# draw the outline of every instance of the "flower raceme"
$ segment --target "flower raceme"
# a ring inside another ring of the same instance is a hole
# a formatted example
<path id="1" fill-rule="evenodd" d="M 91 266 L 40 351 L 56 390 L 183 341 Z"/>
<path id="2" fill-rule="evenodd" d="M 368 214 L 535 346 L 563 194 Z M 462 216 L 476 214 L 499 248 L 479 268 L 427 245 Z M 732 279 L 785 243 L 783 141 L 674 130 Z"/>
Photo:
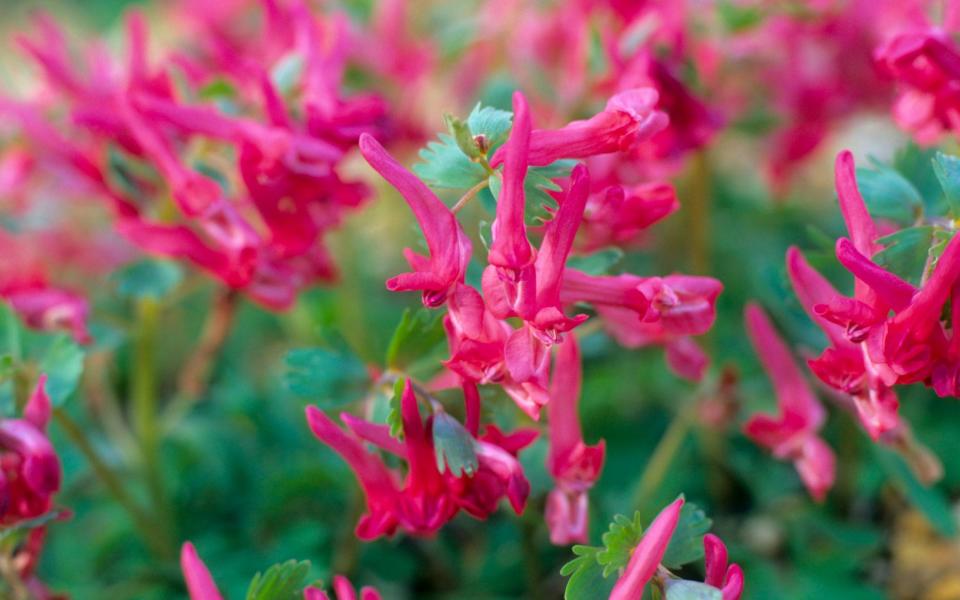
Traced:
<path id="1" fill-rule="evenodd" d="M 434 415 L 422 421 L 416 394 L 407 379 L 401 397 L 401 412 L 403 427 L 403 442 L 392 438 L 386 425 L 373 424 L 347 414 L 340 415 L 347 432 L 316 407 L 307 407 L 307 421 L 314 435 L 341 456 L 352 468 L 366 495 L 367 511 L 358 524 L 356 535 L 365 540 L 393 534 L 398 527 L 413 535 L 431 535 L 462 510 L 479 519 L 485 519 L 496 510 L 501 499 L 507 498 L 517 513 L 522 512 L 530 489 L 516 456 L 519 451 L 534 441 L 536 432 L 520 431 L 507 436 L 492 426 L 472 441 L 478 461 L 476 472 L 456 474 L 438 469 L 433 440 Z M 367 451 L 363 445 L 363 440 L 405 461 L 408 468 L 405 476 L 387 467 L 380 457 Z"/>
<path id="2" fill-rule="evenodd" d="M 343 158 L 362 132 L 379 131 L 385 116 L 370 98 L 343 98 L 338 90 L 345 61 L 351 56 L 341 21 L 331 17 L 329 22 L 305 11 L 305 5 L 271 5 L 265 40 L 270 52 L 219 56 L 218 60 L 174 54 L 155 66 L 148 63 L 144 21 L 135 13 L 128 19 L 128 61 L 120 68 L 103 56 L 91 61 L 86 72 L 73 68 L 62 34 L 49 18 L 39 20 L 39 41 L 22 37 L 20 45 L 41 67 L 48 87 L 35 101 L 0 103 L 4 115 L 19 124 L 27 146 L 37 154 L 44 169 L 32 169 L 36 178 L 67 171 L 84 184 L 77 195 L 104 199 L 114 212 L 116 231 L 146 253 L 187 260 L 231 288 L 244 291 L 261 304 L 277 310 L 289 307 L 304 286 L 333 278 L 337 273 L 322 238 L 369 195 L 364 184 L 342 180 L 337 171 Z M 221 77 L 237 87 L 235 110 L 228 112 L 202 101 L 202 87 Z M 268 75 L 278 61 L 300 52 L 305 58 L 301 75 L 282 89 Z M 186 88 L 174 90 L 169 73 L 178 70 L 186 74 Z M 49 125 L 53 109 L 70 117 L 68 123 L 54 129 Z M 230 165 L 209 149 L 233 151 L 237 163 Z M 319 44 L 320 31 L 339 32 L 336 43 Z M 178 213 L 174 220 L 163 204 L 171 196 Z M 202 21 L 203 10 L 193 17 Z"/>
<path id="3" fill-rule="evenodd" d="M 223 599 L 208 569 L 201 559 L 192 543 L 186 541 L 181 548 L 180 563 L 190 600 L 219 600 Z M 332 584 L 334 595 L 334 600 L 358 600 L 356 591 L 347 579 L 341 576 L 334 576 Z M 326 592 L 319 588 L 311 585 L 303 590 L 303 600 L 331 600 Z M 373 587 L 365 587 L 360 590 L 359 600 L 381 600 L 381 596 Z"/>
<path id="4" fill-rule="evenodd" d="M 634 548 L 628 563 L 609 596 L 609 600 L 635 600 L 642 597 L 647 584 L 654 580 L 661 589 L 667 589 L 684 580 L 678 580 L 660 565 L 679 521 L 684 501 L 682 496 L 663 509 L 644 532 L 639 544 Z M 706 585 L 721 592 L 723 600 L 739 600 L 743 589 L 743 573 L 738 564 L 728 564 L 726 547 L 719 538 L 708 533 L 704 538 Z"/>
<path id="5" fill-rule="evenodd" d="M 808 385 L 785 344 L 776 333 L 768 317 L 758 305 L 749 304 L 745 312 L 747 331 L 754 348 L 774 386 L 779 412 L 778 416 L 756 415 L 748 420 L 744 428 L 746 434 L 759 444 L 766 447 L 778 458 L 792 460 L 803 482 L 813 498 L 821 502 L 833 484 L 835 476 L 835 458 L 833 452 L 817 434 L 826 417 L 824 409 Z"/>

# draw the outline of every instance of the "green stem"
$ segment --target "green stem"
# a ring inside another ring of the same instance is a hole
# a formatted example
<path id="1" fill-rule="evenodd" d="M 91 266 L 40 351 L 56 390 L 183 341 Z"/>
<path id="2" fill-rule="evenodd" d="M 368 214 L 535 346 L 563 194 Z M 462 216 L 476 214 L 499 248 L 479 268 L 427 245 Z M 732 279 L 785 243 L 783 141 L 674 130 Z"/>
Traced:
<path id="1" fill-rule="evenodd" d="M 158 414 L 156 368 L 156 344 L 159 325 L 160 305 L 154 298 L 142 298 L 137 305 L 138 325 L 135 339 L 134 360 L 132 367 L 132 414 L 133 428 L 140 444 L 141 455 L 148 492 L 161 525 L 169 531 L 172 524 L 172 517 L 163 483 L 160 459 L 160 432 Z"/>
<path id="2" fill-rule="evenodd" d="M 658 443 L 633 491 L 633 505 L 641 509 L 649 503 L 665 477 L 676 455 L 680 449 L 693 423 L 693 411 L 687 407 L 681 409 L 675 416 Z"/>
<path id="3" fill-rule="evenodd" d="M 489 179 L 485 178 L 465 192 L 465 193 L 454 205 L 451 210 L 452 214 L 456 214 L 474 198 L 478 193 L 489 185 Z"/>
<path id="4" fill-rule="evenodd" d="M 689 212 L 689 234 L 690 266 L 694 274 L 701 275 L 709 273 L 710 267 L 710 207 L 711 201 L 710 178 L 710 165 L 706 151 L 702 150 L 694 154 L 692 162 L 692 181 L 687 204 Z"/>
<path id="5" fill-rule="evenodd" d="M 116 473 L 107 464 L 98 453 L 80 425 L 62 408 L 55 408 L 53 414 L 58 424 L 89 463 L 94 472 L 117 502 L 128 512 L 145 543 L 157 556 L 172 556 L 173 546 L 169 538 L 169 530 L 154 525 L 148 515 L 129 493 Z"/>

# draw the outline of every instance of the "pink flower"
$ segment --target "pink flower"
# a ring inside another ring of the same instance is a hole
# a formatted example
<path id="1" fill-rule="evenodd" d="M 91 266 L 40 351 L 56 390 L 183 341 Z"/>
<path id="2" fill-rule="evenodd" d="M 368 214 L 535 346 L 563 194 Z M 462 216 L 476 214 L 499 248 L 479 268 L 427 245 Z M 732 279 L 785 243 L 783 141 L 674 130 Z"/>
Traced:
<path id="1" fill-rule="evenodd" d="M 403 251 L 414 272 L 399 275 L 387 281 L 387 288 L 393 291 L 422 290 L 424 306 L 439 307 L 444 303 L 456 284 L 462 283 L 471 252 L 471 244 L 454 215 L 427 186 L 393 159 L 374 138 L 365 134 L 360 137 L 360 150 L 367 162 L 391 184 L 396 188 L 407 203 L 421 227 L 430 255 L 425 257 L 416 254 L 408 248 Z"/>
<path id="2" fill-rule="evenodd" d="M 633 551 L 626 569 L 616 583 L 609 597 L 610 600 L 635 600 L 642 597 L 647 583 L 656 578 L 661 589 L 668 589 L 674 583 L 680 581 L 660 565 L 679 521 L 684 499 L 680 497 L 661 511 L 645 531 L 639 543 Z M 704 538 L 705 567 L 706 575 L 704 583 L 719 590 L 723 600 L 739 600 L 742 593 L 744 583 L 743 572 L 739 565 L 728 563 L 726 547 L 718 537 L 708 533 Z"/>
<path id="3" fill-rule="evenodd" d="M 894 117 L 900 126 L 913 134 L 918 142 L 924 144 L 934 143 L 945 131 L 956 131 L 960 125 L 960 52 L 944 32 L 931 29 L 927 31 L 904 33 L 893 38 L 875 50 L 875 59 L 886 74 L 900 83 L 904 89 L 894 107 Z"/>
<path id="4" fill-rule="evenodd" d="M 736 564 L 728 564 L 727 551 L 725 544 L 716 535 L 708 533 L 704 536 L 705 568 L 706 572 L 705 583 L 722 591 L 722 600 L 739 600 L 744 586 L 744 577 L 741 567 Z"/>
<path id="5" fill-rule="evenodd" d="M 622 185 L 611 185 L 591 194 L 588 200 L 584 215 L 580 246 L 585 253 L 611 245 L 630 245 L 635 243 L 644 230 L 675 212 L 679 207 L 675 190 L 672 185 L 657 182 L 626 186 Z"/>
<path id="6" fill-rule="evenodd" d="M 561 298 L 564 303 L 588 302 L 595 307 L 609 334 L 623 346 L 633 348 L 656 344 L 666 346 L 668 364 L 675 372 L 690 379 L 699 380 L 709 360 L 689 337 L 707 332 L 716 318 L 716 300 L 722 289 L 722 284 L 713 278 L 696 276 L 674 275 L 648 278 L 627 274 L 615 276 L 593 276 L 568 268 L 565 272 Z"/>
<path id="7" fill-rule="evenodd" d="M 533 166 L 547 165 L 559 159 L 570 158 L 575 159 L 616 152 L 628 152 L 667 126 L 668 118 L 664 113 L 655 109 L 659 97 L 656 89 L 644 87 L 619 92 L 608 100 L 605 110 L 587 120 L 571 122 L 562 128 L 553 130 L 533 130 L 530 136 L 527 164 Z M 504 161 L 506 156 L 506 146 L 496 152 L 491 163 L 494 167 Z"/>
<path id="8" fill-rule="evenodd" d="M 603 440 L 593 447 L 584 444 L 577 410 L 581 388 L 581 358 L 576 338 L 570 337 L 558 346 L 548 407 L 550 445 L 547 466 L 556 483 L 547 500 L 546 519 L 550 532 L 551 542 L 555 544 L 586 543 L 588 538 L 588 492 L 598 478 L 604 462 L 605 444 Z"/>
<path id="9" fill-rule="evenodd" d="M 359 593 L 359 599 L 353 586 L 346 577 L 337 575 L 333 577 L 332 584 L 334 595 L 333 600 L 381 600 L 381 596 L 377 590 L 369 586 L 362 587 Z M 310 587 L 304 590 L 304 600 L 330 600 L 330 597 L 323 591 L 315 587 Z"/>
<path id="10" fill-rule="evenodd" d="M 70 333 L 78 343 L 87 343 L 91 341 L 87 326 L 89 307 L 87 300 L 78 294 L 51 284 L 47 278 L 47 267 L 36 253 L 41 249 L 28 239 L 22 239 L 0 231 L 0 255 L 5 257 L 0 266 L 0 295 L 23 320 L 27 326 L 42 330 L 64 330 Z"/>
<path id="11" fill-rule="evenodd" d="M 779 413 L 776 417 L 755 414 L 745 425 L 745 433 L 759 444 L 768 448 L 777 458 L 792 460 L 811 496 L 821 502 L 833 484 L 835 476 L 835 459 L 832 451 L 818 435 L 825 419 L 825 411 L 807 384 L 784 343 L 778 336 L 765 313 L 758 305 L 749 304 L 745 312 L 747 330 L 754 348 L 775 388 Z"/>
<path id="12" fill-rule="evenodd" d="M 535 432 L 520 432 L 507 437 L 493 427 L 473 442 L 478 462 L 477 472 L 457 475 L 439 470 L 435 456 L 432 433 L 433 417 L 421 421 L 417 398 L 408 380 L 401 399 L 404 440 L 400 442 L 391 437 L 386 426 L 373 424 L 346 414 L 340 415 L 350 431 L 346 433 L 316 407 L 307 407 L 307 419 L 313 434 L 343 457 L 353 469 L 365 492 L 368 510 L 357 525 L 356 536 L 366 540 L 393 534 L 399 526 L 412 535 L 428 535 L 434 533 L 462 509 L 477 518 L 484 519 L 497 509 L 501 499 L 506 497 L 516 512 L 522 512 L 530 488 L 516 457 L 517 452 L 535 439 Z M 403 459 L 408 467 L 405 477 L 387 467 L 380 458 L 364 449 L 361 440 L 365 440 Z"/>
<path id="13" fill-rule="evenodd" d="M 23 418 L 9 418 L 0 420 L 0 522 L 9 525 L 47 513 L 52 505 L 52 497 L 60 489 L 61 471 L 59 459 L 45 431 L 51 412 L 50 400 L 45 391 L 46 375 L 42 375 L 24 410 Z"/>
<path id="14" fill-rule="evenodd" d="M 642 597 L 646 585 L 656 574 L 678 522 L 684 501 L 682 496 L 663 509 L 645 530 L 638 546 L 633 550 L 629 563 L 610 594 L 609 600 L 635 600 Z"/>

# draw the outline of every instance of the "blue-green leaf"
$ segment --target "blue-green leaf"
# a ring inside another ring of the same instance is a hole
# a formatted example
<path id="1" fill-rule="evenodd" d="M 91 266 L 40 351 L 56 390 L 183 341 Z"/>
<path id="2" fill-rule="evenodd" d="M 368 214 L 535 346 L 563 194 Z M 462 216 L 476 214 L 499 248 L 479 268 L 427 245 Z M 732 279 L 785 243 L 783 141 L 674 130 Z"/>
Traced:
<path id="1" fill-rule="evenodd" d="M 610 273 L 611 269 L 622 260 L 624 253 L 620 248 L 614 247 L 607 247 L 587 255 L 571 256 L 567 262 L 567 267 L 577 269 L 591 275 L 602 275 Z"/>
<path id="2" fill-rule="evenodd" d="M 688 502 L 682 507 L 677 526 L 672 536 L 661 563 L 668 568 L 675 569 L 704 557 L 703 542 L 704 535 L 709 532 L 713 522 L 696 504 Z"/>
<path id="3" fill-rule="evenodd" d="M 685 580 L 668 580 L 666 586 L 666 600 L 722 600 L 722 594 L 720 590 L 704 583 Z"/>
<path id="4" fill-rule="evenodd" d="M 471 161 L 469 157 L 461 151 L 455 139 L 449 134 L 443 133 L 438 136 L 439 142 L 435 141 L 429 142 L 426 148 L 420 150 L 419 155 L 421 162 L 414 165 L 413 170 L 426 184 L 433 187 L 466 190 L 472 187 L 487 177 L 487 172 L 479 163 Z"/>
<path id="5" fill-rule="evenodd" d="M 479 102 L 471 112 L 467 119 L 467 123 L 473 135 L 483 135 L 486 139 L 488 149 L 494 149 L 505 141 L 512 126 L 512 113 L 487 106 L 482 106 Z"/>
<path id="6" fill-rule="evenodd" d="M 448 469 L 450 473 L 456 477 L 461 477 L 461 475 L 472 476 L 476 473 L 478 466 L 478 460 L 475 450 L 472 437 L 457 420 L 442 410 L 438 410 L 434 413 L 433 426 L 433 438 L 437 467 L 440 472 Z"/>
<path id="7" fill-rule="evenodd" d="M 934 171 L 941 186 L 948 204 L 951 215 L 955 217 L 960 216 L 960 158 L 937 152 L 932 162 Z"/>
<path id="8" fill-rule="evenodd" d="M 877 218 L 888 219 L 906 225 L 912 224 L 922 212 L 923 202 L 921 195 L 907 178 L 889 166 L 873 161 L 871 168 L 857 168 L 857 180 L 860 191 L 871 215 Z"/>

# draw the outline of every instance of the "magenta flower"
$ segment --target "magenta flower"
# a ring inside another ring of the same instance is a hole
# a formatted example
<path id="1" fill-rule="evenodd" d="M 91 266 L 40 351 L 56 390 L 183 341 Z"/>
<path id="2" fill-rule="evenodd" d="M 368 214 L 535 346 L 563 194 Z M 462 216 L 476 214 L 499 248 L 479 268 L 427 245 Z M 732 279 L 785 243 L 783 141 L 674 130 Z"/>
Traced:
<path id="1" fill-rule="evenodd" d="M 595 307 L 609 334 L 625 347 L 634 348 L 655 344 L 666 346 L 668 366 L 680 375 L 697 381 L 704 372 L 708 359 L 689 337 L 704 334 L 712 325 L 716 316 L 716 300 L 723 288 L 722 284 L 713 278 L 681 275 L 648 278 L 627 274 L 615 276 L 593 276 L 569 268 L 565 271 L 561 298 L 564 303 L 587 302 Z"/>
<path id="2" fill-rule="evenodd" d="M 666 114 L 655 109 L 659 96 L 655 89 L 646 87 L 622 91 L 610 98 L 604 110 L 587 120 L 574 121 L 559 129 L 547 130 L 532 130 L 529 140 L 529 153 L 526 163 L 531 166 L 542 166 L 564 158 L 576 159 L 616 152 L 628 152 L 667 126 L 668 120 Z M 505 146 L 496 152 L 491 163 L 495 166 L 505 161 L 507 150 Z"/>
<path id="3" fill-rule="evenodd" d="M 87 343 L 91 341 L 87 326 L 89 307 L 87 300 L 76 293 L 54 285 L 48 281 L 46 265 L 36 256 L 38 248 L 35 241 L 22 239 L 0 231 L 0 255 L 5 256 L 0 266 L 0 295 L 29 327 L 41 330 L 63 330 L 69 332 L 78 343 Z"/>
<path id="4" fill-rule="evenodd" d="M 835 460 L 833 452 L 818 435 L 826 416 L 823 408 L 794 362 L 789 350 L 777 334 L 765 313 L 758 305 L 749 304 L 745 312 L 747 330 L 755 351 L 774 386 L 779 412 L 778 416 L 754 415 L 745 425 L 745 433 L 759 444 L 766 447 L 778 458 L 792 461 L 814 500 L 822 501 L 835 480 Z"/>
<path id="5" fill-rule="evenodd" d="M 416 254 L 409 248 L 404 250 L 404 254 L 414 272 L 399 275 L 387 281 L 387 288 L 393 291 L 422 290 L 424 306 L 439 307 L 444 303 L 456 284 L 462 283 L 471 252 L 471 244 L 454 215 L 438 197 L 422 182 L 393 159 L 373 137 L 365 134 L 360 139 L 360 150 L 367 162 L 385 179 L 398 190 L 414 214 L 422 230 L 430 255 L 425 257 Z"/>
<path id="6" fill-rule="evenodd" d="M 894 118 L 901 127 L 912 133 L 917 141 L 922 144 L 934 143 L 944 132 L 958 130 L 960 126 L 960 52 L 946 33 L 932 28 L 926 31 L 901 34 L 891 39 L 876 49 L 875 60 L 884 72 L 902 85 L 903 90 L 894 107 Z"/>
<path id="7" fill-rule="evenodd" d="M 611 245 L 630 245 L 636 242 L 644 230 L 675 212 L 679 207 L 675 190 L 672 185 L 664 183 L 647 183 L 628 186 L 620 185 L 611 185 L 591 194 L 588 200 L 584 215 L 581 239 L 582 249 L 586 252 L 592 251 Z"/>
<path id="8" fill-rule="evenodd" d="M 644 532 L 640 542 L 633 551 L 628 565 L 614 587 L 609 597 L 610 600 L 635 600 L 642 597 L 647 583 L 656 577 L 661 588 L 668 588 L 677 579 L 660 565 L 679 521 L 684 499 L 680 497 L 661 511 Z M 726 547 L 718 537 L 708 533 L 704 538 L 706 584 L 721 591 L 722 600 L 739 600 L 742 593 L 744 583 L 742 569 L 737 564 L 728 564 Z"/>
<path id="9" fill-rule="evenodd" d="M 550 532 L 551 542 L 555 544 L 586 543 L 588 538 L 588 492 L 598 478 L 602 469 L 605 455 L 605 443 L 602 439 L 596 446 L 586 446 L 583 440 L 578 413 L 578 405 L 581 388 L 581 359 L 577 342 L 573 336 L 558 345 L 548 407 L 548 419 L 550 443 L 547 467 L 555 481 L 555 487 L 549 494 L 546 507 L 546 519 Z"/>
<path id="10" fill-rule="evenodd" d="M 685 500 L 681 497 L 663 509 L 645 530 L 638 546 L 633 550 L 629 563 L 610 594 L 609 600 L 635 600 L 642 597 L 646 585 L 656 574 L 679 520 L 680 512 Z"/>
<path id="11" fill-rule="evenodd" d="M 495 428 L 489 426 L 486 434 L 473 441 L 478 461 L 478 471 L 457 476 L 438 470 L 432 439 L 433 417 L 421 420 L 416 396 L 408 380 L 401 399 L 404 440 L 400 442 L 391 437 L 386 426 L 373 424 L 346 414 L 340 415 L 350 432 L 346 432 L 315 407 L 307 407 L 307 419 L 313 433 L 349 463 L 365 492 L 368 510 L 357 525 L 357 537 L 367 540 L 394 533 L 398 527 L 413 535 L 428 535 L 434 533 L 462 509 L 476 518 L 484 519 L 497 509 L 501 499 L 507 497 L 517 514 L 523 511 L 530 486 L 515 455 L 536 438 L 535 433 L 521 432 L 506 437 Z M 408 468 L 405 477 L 387 467 L 381 459 L 364 448 L 361 439 L 405 460 Z"/>
<path id="12" fill-rule="evenodd" d="M 11 525 L 23 520 L 39 516 L 49 512 L 52 505 L 52 497 L 60 489 L 61 475 L 60 461 L 45 431 L 51 415 L 50 401 L 45 391 L 46 375 L 41 375 L 36 387 L 24 409 L 23 418 L 9 418 L 0 420 L 0 523 Z"/>
<path id="13" fill-rule="evenodd" d="M 517 284 L 521 296 L 529 296 L 534 290 L 524 288 L 522 272 L 532 266 L 534 259 L 534 252 L 527 237 L 524 221 L 525 197 L 523 186 L 530 159 L 531 121 L 525 98 L 519 91 L 513 94 L 514 119 L 509 138 L 503 148 L 503 184 L 497 203 L 496 217 L 492 225 L 492 240 L 488 254 L 488 263 L 497 269 L 498 277 Z M 524 313 L 523 300 L 517 299 L 514 303 L 519 304 L 517 313 Z M 532 298 L 527 297 L 525 302 L 532 302 Z"/>

